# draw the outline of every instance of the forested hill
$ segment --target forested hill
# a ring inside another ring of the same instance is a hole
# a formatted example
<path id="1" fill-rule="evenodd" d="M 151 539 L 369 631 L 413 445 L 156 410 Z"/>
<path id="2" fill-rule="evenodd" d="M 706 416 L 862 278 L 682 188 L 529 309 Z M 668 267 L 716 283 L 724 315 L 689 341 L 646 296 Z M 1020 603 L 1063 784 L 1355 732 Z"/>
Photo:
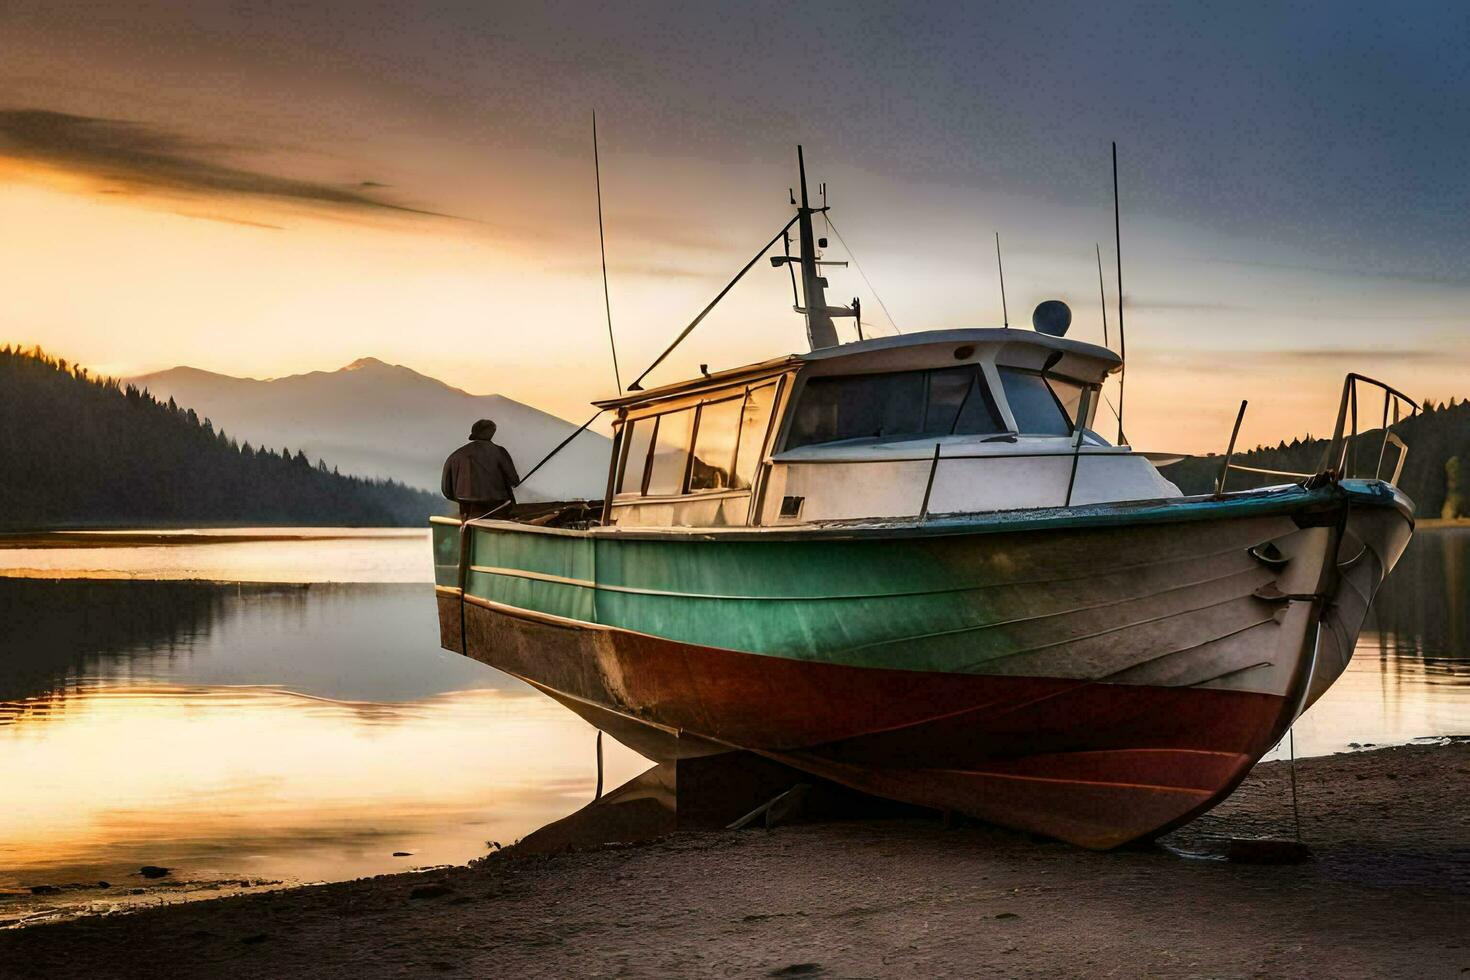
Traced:
<path id="1" fill-rule="evenodd" d="M 1470 517 L 1470 401 L 1457 403 L 1453 398 L 1448 405 L 1425 403 L 1421 414 L 1394 425 L 1392 430 L 1406 443 L 1409 451 L 1399 486 L 1414 500 L 1419 518 Z M 1307 437 L 1273 447 L 1259 447 L 1236 455 L 1236 462 L 1249 466 L 1297 472 L 1315 472 L 1321 464 L 1329 440 Z M 1187 494 L 1212 492 L 1223 461 L 1220 456 L 1193 457 L 1161 471 Z M 1349 475 L 1372 477 L 1382 443 L 1381 428 L 1359 436 L 1356 467 L 1349 466 Z M 1282 478 L 1270 478 L 1232 471 L 1227 490 L 1284 482 Z M 1398 453 L 1391 444 L 1384 459 L 1383 478 L 1391 477 Z"/>
<path id="2" fill-rule="evenodd" d="M 63 526 L 119 526 L 239 524 L 369 526 L 418 525 L 445 507 L 437 496 L 398 483 L 339 475 L 320 460 L 314 464 L 301 453 L 241 445 L 196 413 L 110 379 L 93 378 L 83 369 L 39 351 L 0 347 L 0 526 L 28 529 Z"/>

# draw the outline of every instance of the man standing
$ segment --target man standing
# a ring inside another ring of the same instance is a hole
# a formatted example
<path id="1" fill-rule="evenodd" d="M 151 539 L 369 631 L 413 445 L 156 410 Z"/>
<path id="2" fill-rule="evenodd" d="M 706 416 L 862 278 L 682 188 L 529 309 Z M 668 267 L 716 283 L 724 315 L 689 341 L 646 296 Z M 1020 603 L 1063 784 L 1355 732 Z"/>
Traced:
<path id="1" fill-rule="evenodd" d="M 492 441 L 496 428 L 495 421 L 483 418 L 472 426 L 470 442 L 454 451 L 445 462 L 442 479 L 442 496 L 458 503 L 462 520 L 489 515 L 505 518 L 514 502 L 513 490 L 520 481 L 513 462 L 506 449 Z"/>

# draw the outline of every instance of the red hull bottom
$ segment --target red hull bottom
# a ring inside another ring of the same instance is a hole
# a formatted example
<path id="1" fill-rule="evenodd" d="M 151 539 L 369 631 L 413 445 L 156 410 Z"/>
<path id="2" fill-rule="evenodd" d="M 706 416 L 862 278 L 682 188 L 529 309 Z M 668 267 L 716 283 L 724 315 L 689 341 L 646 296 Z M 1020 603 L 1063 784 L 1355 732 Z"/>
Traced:
<path id="1" fill-rule="evenodd" d="M 535 684 L 615 737 L 659 762 L 732 750 L 748 750 L 860 791 L 910 803 L 959 811 L 994 823 L 1102 850 L 1157 835 L 1196 816 L 1228 795 L 1278 736 L 1290 709 L 1281 696 L 1228 690 L 1097 683 L 1065 679 L 925 673 L 806 662 L 690 645 L 612 629 L 592 628 L 531 617 L 472 598 L 464 604 L 464 634 L 469 656 Z M 459 596 L 440 593 L 442 645 L 461 652 Z"/>

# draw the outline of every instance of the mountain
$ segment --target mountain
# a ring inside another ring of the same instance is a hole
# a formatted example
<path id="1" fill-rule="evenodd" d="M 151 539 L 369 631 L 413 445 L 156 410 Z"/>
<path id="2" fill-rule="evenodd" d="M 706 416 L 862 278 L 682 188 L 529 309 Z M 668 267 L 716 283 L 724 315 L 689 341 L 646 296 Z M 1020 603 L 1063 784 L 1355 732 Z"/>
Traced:
<path id="1" fill-rule="evenodd" d="M 261 450 L 239 443 L 192 410 L 161 402 L 134 386 L 91 377 L 86 370 L 36 351 L 7 348 L 0 349 L 0 500 L 0 526 L 25 529 L 62 526 L 133 526 L 237 524 L 366 526 L 422 525 L 430 514 L 444 511 L 444 502 L 435 495 L 394 482 L 339 475 L 319 460 L 314 465 L 303 452 Z"/>
<path id="2" fill-rule="evenodd" d="M 404 367 L 365 357 L 333 372 L 321 371 L 268 380 L 236 378 L 184 366 L 127 380 L 162 399 L 172 398 L 257 444 L 298 446 L 310 456 L 328 458 L 344 472 L 393 479 L 437 492 L 444 458 L 467 439 L 472 422 L 483 417 L 497 421 L 497 442 L 507 447 L 522 475 L 577 428 L 571 423 L 500 395 L 473 395 Z M 523 500 L 601 498 L 605 491 L 611 440 L 585 431 L 548 463 L 516 495 Z"/>
<path id="3" fill-rule="evenodd" d="M 1399 486 L 1414 501 L 1418 518 L 1453 518 L 1470 516 L 1470 402 L 1451 401 L 1447 404 L 1424 403 L 1420 414 L 1393 425 L 1393 430 L 1409 448 Z M 1292 472 L 1315 473 L 1321 465 L 1329 441 L 1308 436 L 1272 447 L 1258 446 L 1251 450 L 1237 452 L 1233 462 L 1243 465 Z M 1212 493 L 1224 459 L 1219 456 L 1190 457 L 1161 471 L 1187 494 Z M 1359 434 L 1355 462 L 1348 465 L 1348 476 L 1373 476 L 1382 445 L 1382 428 Z M 1289 478 L 1262 476 L 1232 471 L 1227 491 L 1284 482 Z M 1396 449 L 1388 447 L 1382 472 L 1387 479 L 1397 463 Z"/>

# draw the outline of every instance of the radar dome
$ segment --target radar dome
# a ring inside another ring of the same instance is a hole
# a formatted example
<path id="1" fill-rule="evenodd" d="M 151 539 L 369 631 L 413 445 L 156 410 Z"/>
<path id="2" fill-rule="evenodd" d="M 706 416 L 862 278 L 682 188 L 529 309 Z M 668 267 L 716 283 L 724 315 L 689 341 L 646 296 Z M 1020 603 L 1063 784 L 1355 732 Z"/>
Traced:
<path id="1" fill-rule="evenodd" d="M 1038 332 L 1052 336 L 1061 337 L 1065 335 L 1071 323 L 1071 312 L 1067 304 L 1059 300 L 1046 300 L 1037 305 L 1032 316 L 1033 327 Z"/>

